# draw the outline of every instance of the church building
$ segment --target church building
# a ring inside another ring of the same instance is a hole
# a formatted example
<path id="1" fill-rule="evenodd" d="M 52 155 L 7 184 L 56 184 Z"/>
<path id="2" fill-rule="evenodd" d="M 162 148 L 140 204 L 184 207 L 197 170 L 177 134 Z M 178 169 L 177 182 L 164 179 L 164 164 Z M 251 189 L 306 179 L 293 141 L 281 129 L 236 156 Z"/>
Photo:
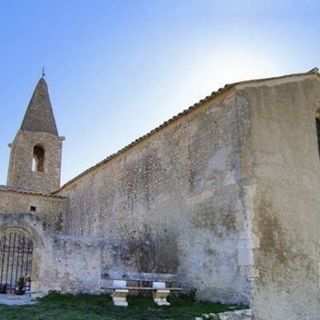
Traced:
<path id="1" fill-rule="evenodd" d="M 21 125 L 10 146 L 11 152 L 6 185 L 0 186 L 0 294 L 13 294 L 28 290 L 34 295 L 43 295 L 50 291 L 99 293 L 106 282 L 127 272 L 176 274 L 182 287 L 196 290 L 197 299 L 233 303 L 250 304 L 256 320 L 317 320 L 320 314 L 320 176 L 320 76 L 317 68 L 309 72 L 235 83 L 218 90 L 117 152 L 109 156 L 63 185 L 60 184 L 62 148 L 64 137 L 59 135 L 50 99 L 46 80 L 42 77 L 36 85 Z"/>

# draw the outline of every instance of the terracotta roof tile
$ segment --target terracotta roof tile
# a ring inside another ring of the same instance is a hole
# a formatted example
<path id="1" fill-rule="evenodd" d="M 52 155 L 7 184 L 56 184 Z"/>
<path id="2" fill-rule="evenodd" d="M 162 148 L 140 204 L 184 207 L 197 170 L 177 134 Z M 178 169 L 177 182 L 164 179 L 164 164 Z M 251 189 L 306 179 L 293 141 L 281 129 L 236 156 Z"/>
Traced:
<path id="1" fill-rule="evenodd" d="M 60 199 L 65 199 L 65 197 L 58 195 L 52 194 L 48 194 L 37 192 L 30 191 L 24 190 L 20 190 L 12 188 L 8 186 L 2 185 L 0 185 L 0 192 L 12 192 L 29 195 L 40 196 L 55 198 Z"/>
<path id="2" fill-rule="evenodd" d="M 212 93 L 191 106 L 178 114 L 174 116 L 146 134 L 135 140 L 131 143 L 123 148 L 107 157 L 93 166 L 84 171 L 72 179 L 67 182 L 59 189 L 52 194 L 58 193 L 71 184 L 95 169 L 110 161 L 124 152 L 129 149 L 146 139 L 155 133 L 188 114 L 195 109 L 201 106 L 205 103 L 219 96 L 228 90 L 238 85 L 254 84 L 257 83 L 279 79 L 315 74 L 319 77 L 319 68 L 314 68 L 309 71 L 305 73 L 300 73 L 268 78 L 249 80 L 227 84 L 223 87 L 218 89 L 217 91 L 213 91 Z"/>

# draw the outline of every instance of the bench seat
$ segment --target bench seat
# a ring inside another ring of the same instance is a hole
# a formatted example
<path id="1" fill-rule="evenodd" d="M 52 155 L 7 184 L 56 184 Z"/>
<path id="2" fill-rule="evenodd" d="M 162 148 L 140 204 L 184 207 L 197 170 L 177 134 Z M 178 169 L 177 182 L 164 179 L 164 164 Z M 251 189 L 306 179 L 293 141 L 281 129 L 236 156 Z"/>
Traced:
<path id="1" fill-rule="evenodd" d="M 101 289 L 106 290 L 126 289 L 127 289 L 131 291 L 137 290 L 153 291 L 158 289 L 151 287 L 144 287 L 140 286 L 135 287 L 131 286 L 125 287 L 111 286 L 107 286 L 105 287 L 101 287 Z M 169 287 L 165 287 L 165 289 L 172 291 L 179 291 L 184 290 L 181 288 Z"/>
<path id="2" fill-rule="evenodd" d="M 114 305 L 119 306 L 128 306 L 128 303 L 126 299 L 130 291 L 153 291 L 153 299 L 156 304 L 160 306 L 169 306 L 170 304 L 167 300 L 168 295 L 173 291 L 181 291 L 183 288 L 175 287 L 167 287 L 165 281 L 161 281 L 147 280 L 145 276 L 140 278 L 136 276 L 131 279 L 127 276 L 125 280 L 118 280 L 114 279 L 112 285 L 103 287 L 101 288 L 104 289 L 113 290 L 112 297 Z M 139 283 L 144 282 L 152 284 L 152 286 L 137 286 L 127 285 L 127 282 L 137 282 Z M 175 281 L 170 281 L 170 285 Z"/>

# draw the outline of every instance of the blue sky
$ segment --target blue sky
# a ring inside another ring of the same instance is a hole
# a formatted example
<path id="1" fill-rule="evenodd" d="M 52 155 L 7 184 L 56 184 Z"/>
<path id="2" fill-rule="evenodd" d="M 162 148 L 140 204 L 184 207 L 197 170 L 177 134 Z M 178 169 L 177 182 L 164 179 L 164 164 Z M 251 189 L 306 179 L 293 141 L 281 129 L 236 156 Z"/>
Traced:
<path id="1" fill-rule="evenodd" d="M 8 143 L 12 141 L 20 125 L 29 100 L 41 73 L 42 66 L 46 65 L 46 77 L 60 135 L 66 136 L 63 152 L 62 183 L 66 181 L 123 147 L 177 113 L 191 105 L 226 83 L 247 79 L 272 76 L 306 71 L 320 65 L 320 2 L 313 0 L 226 1 L 214 0 L 59 0 L 52 1 L 38 0 L 2 0 L 0 6 L 0 94 L 1 98 L 0 115 L 0 184 L 5 184 L 9 158 Z"/>

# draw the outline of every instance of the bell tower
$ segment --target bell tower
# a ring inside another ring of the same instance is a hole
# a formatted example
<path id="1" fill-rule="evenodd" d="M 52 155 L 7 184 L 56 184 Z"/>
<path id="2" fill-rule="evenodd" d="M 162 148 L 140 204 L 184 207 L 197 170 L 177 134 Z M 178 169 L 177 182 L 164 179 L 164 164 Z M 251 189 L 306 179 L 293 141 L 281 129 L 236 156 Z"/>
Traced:
<path id="1" fill-rule="evenodd" d="M 11 151 L 7 183 L 9 187 L 20 190 L 48 193 L 55 191 L 60 187 L 60 185 L 62 142 L 64 137 L 59 137 L 52 108 L 48 91 L 48 86 L 43 76 L 38 82 L 32 96 L 20 128 L 18 131 L 14 140 L 9 146 Z"/>

